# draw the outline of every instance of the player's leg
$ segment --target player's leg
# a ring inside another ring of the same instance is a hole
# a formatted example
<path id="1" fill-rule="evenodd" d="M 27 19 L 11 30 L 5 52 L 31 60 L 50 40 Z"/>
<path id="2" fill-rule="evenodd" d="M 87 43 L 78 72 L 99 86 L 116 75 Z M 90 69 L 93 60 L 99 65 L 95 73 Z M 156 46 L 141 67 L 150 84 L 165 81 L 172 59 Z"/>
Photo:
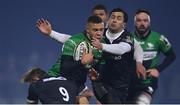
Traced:
<path id="1" fill-rule="evenodd" d="M 141 92 L 138 96 L 137 95 L 134 101 L 136 104 L 141 105 L 150 105 L 150 103 L 152 99 L 151 95 L 149 93 L 145 92 Z"/>
<path id="2" fill-rule="evenodd" d="M 132 93 L 135 95 L 132 95 L 131 99 L 132 98 L 131 102 L 135 104 L 142 105 L 150 105 L 152 98 L 153 95 L 156 89 L 151 87 L 152 86 L 148 86 L 145 88 L 140 88 Z"/>
<path id="3" fill-rule="evenodd" d="M 79 91 L 79 93 L 77 97 L 77 100 L 79 104 L 89 104 L 89 99 L 92 95 L 92 93 L 91 93 L 89 88 L 86 86 L 80 86 Z"/>

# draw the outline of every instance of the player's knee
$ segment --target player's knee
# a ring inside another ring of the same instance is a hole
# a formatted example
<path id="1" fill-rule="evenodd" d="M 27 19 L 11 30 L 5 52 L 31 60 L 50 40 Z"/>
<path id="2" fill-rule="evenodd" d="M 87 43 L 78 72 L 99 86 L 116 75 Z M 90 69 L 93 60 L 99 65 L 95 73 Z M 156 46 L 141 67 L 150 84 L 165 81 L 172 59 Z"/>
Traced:
<path id="1" fill-rule="evenodd" d="M 147 93 L 143 92 L 143 93 L 139 95 L 136 99 L 135 103 L 139 105 L 150 105 L 151 99 L 152 99 L 150 95 Z"/>
<path id="2" fill-rule="evenodd" d="M 78 104 L 89 104 L 89 101 L 87 97 L 83 96 L 78 96 Z"/>

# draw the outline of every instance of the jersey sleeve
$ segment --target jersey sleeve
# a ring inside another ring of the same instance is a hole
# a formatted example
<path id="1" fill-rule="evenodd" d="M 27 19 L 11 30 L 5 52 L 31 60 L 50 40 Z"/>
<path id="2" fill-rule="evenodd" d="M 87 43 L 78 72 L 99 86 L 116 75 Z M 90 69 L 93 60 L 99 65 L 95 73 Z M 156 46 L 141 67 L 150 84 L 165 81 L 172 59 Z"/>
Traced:
<path id="1" fill-rule="evenodd" d="M 159 47 L 162 52 L 165 53 L 169 51 L 171 47 L 171 45 L 167 38 L 162 35 L 159 37 Z"/>
<path id="2" fill-rule="evenodd" d="M 53 30 L 52 31 L 50 34 L 50 37 L 56 40 L 61 43 L 63 43 L 68 40 L 71 36 L 67 34 L 57 32 Z"/>
<path id="3" fill-rule="evenodd" d="M 62 55 L 66 55 L 73 56 L 75 47 L 76 45 L 76 44 L 71 38 L 67 40 L 64 44 L 62 48 Z"/>
<path id="4" fill-rule="evenodd" d="M 73 58 L 74 49 L 75 49 L 76 44 L 71 38 L 67 40 L 64 44 L 62 50 L 62 55 L 66 55 Z M 60 72 L 61 62 L 61 57 L 59 57 L 57 61 L 52 67 L 52 69 L 51 67 L 48 71 L 48 75 L 50 76 L 54 76 L 55 77 L 59 76 Z"/>
<path id="5" fill-rule="evenodd" d="M 161 63 L 156 67 L 159 72 L 161 72 L 165 70 L 165 68 L 169 66 L 176 58 L 176 56 L 174 52 L 170 43 L 167 38 L 162 35 L 161 35 L 159 39 L 159 43 L 160 51 L 162 51 L 165 55 L 166 56 L 163 61 L 162 63 Z"/>
<path id="6" fill-rule="evenodd" d="M 36 94 L 34 89 L 35 89 L 33 84 L 32 83 L 29 87 L 27 101 L 27 103 L 32 104 L 37 104 L 38 102 L 38 98 L 37 94 Z"/>
<path id="7" fill-rule="evenodd" d="M 113 54 L 122 55 L 127 52 L 129 52 L 134 48 L 133 45 L 133 39 L 129 36 L 125 36 L 127 37 L 123 38 L 121 42 L 117 44 L 106 44 L 102 43 L 102 50 Z"/>
<path id="8" fill-rule="evenodd" d="M 136 40 L 134 38 L 134 58 L 136 61 L 137 62 L 141 62 L 142 64 L 143 60 L 143 49 L 142 48 Z"/>

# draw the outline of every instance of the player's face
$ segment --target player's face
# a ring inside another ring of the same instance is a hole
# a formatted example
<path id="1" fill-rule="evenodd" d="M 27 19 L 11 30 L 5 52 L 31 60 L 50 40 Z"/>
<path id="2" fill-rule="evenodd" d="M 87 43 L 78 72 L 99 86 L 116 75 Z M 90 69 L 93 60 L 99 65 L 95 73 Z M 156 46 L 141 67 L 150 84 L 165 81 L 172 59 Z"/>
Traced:
<path id="1" fill-rule="evenodd" d="M 104 23 L 89 23 L 87 26 L 86 32 L 87 30 L 87 33 L 91 36 L 89 37 L 93 37 L 100 40 L 102 39 L 104 31 Z"/>
<path id="2" fill-rule="evenodd" d="M 144 34 L 149 30 L 150 26 L 150 19 L 149 15 L 148 15 L 145 13 L 140 13 L 136 15 L 135 18 L 135 27 L 138 32 L 142 34 Z"/>
<path id="3" fill-rule="evenodd" d="M 104 22 L 106 23 L 108 17 L 107 13 L 103 10 L 94 10 L 92 14 L 101 18 L 103 21 Z"/>
<path id="4" fill-rule="evenodd" d="M 112 13 L 108 21 L 108 27 L 110 30 L 111 31 L 115 33 L 119 32 L 123 29 L 124 29 L 126 23 L 124 21 L 124 14 L 121 12 L 112 12 Z"/>

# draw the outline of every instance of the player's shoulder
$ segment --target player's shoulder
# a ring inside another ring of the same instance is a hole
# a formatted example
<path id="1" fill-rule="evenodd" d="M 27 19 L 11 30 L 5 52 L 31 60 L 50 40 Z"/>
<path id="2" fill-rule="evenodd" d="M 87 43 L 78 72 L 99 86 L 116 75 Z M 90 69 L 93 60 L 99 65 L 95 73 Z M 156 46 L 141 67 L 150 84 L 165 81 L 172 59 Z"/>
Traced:
<path id="1" fill-rule="evenodd" d="M 129 31 L 125 30 L 122 35 L 122 38 L 125 42 L 129 43 L 133 43 L 133 40 L 132 35 Z"/>
<path id="2" fill-rule="evenodd" d="M 151 36 L 158 38 L 162 35 L 158 32 L 156 31 L 151 31 L 150 35 L 151 33 Z"/>
<path id="3" fill-rule="evenodd" d="M 84 33 L 79 33 L 72 35 L 73 36 L 69 39 L 73 40 L 82 39 L 84 37 Z"/>
<path id="4" fill-rule="evenodd" d="M 80 42 L 83 41 L 85 36 L 84 33 L 80 33 L 76 34 L 72 35 L 73 36 L 69 38 L 65 43 L 71 43 L 75 45 Z"/>
<path id="5" fill-rule="evenodd" d="M 151 37 L 155 40 L 162 41 L 167 40 L 166 36 L 160 33 L 155 31 L 151 31 Z"/>

